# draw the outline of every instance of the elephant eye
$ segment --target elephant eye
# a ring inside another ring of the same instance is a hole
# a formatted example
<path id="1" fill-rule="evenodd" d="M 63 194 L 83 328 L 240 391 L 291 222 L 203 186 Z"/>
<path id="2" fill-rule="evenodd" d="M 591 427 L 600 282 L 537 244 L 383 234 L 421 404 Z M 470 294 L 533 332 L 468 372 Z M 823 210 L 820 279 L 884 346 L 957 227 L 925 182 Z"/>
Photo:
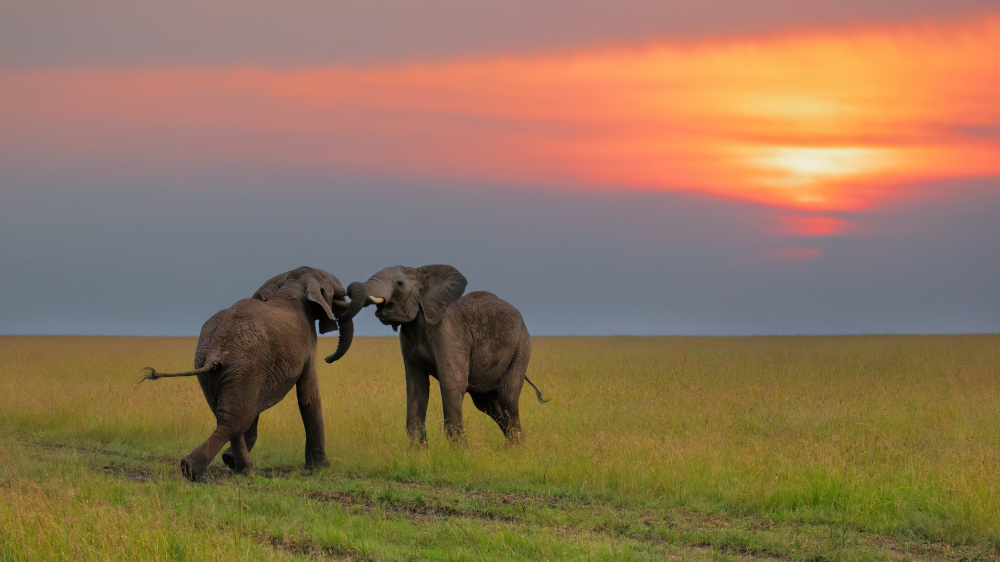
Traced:
<path id="1" fill-rule="evenodd" d="M 402 287 L 404 284 L 405 283 L 401 280 L 397 280 L 396 282 L 397 286 Z"/>

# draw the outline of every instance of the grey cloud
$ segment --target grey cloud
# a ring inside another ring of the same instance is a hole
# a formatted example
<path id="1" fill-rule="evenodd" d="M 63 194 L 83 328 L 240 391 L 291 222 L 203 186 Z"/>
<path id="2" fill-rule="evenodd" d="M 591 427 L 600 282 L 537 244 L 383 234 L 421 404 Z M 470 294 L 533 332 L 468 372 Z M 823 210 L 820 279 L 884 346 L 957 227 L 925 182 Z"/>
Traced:
<path id="1" fill-rule="evenodd" d="M 597 44 L 632 44 L 656 40 L 779 31 L 795 27 L 821 27 L 959 16 L 997 10 L 995 0 L 850 0 L 839 2 L 805 2 L 786 0 L 683 2 L 679 0 L 559 0 L 555 2 L 471 0 L 426 0 L 419 2 L 373 0 L 362 2 L 295 0 L 284 2 L 245 0 L 137 2 L 131 0 L 59 1 L 13 0 L 4 3 L 4 17 L 0 19 L 0 66 L 149 65 L 291 65 L 348 64 L 572 49 Z"/>

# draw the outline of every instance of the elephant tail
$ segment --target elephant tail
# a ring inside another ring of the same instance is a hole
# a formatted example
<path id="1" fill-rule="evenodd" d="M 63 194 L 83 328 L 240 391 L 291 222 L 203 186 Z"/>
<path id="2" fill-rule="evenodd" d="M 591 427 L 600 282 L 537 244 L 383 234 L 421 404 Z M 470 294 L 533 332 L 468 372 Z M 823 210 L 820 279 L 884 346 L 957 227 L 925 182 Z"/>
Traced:
<path id="1" fill-rule="evenodd" d="M 155 380 L 167 377 L 180 377 L 195 376 L 208 373 L 223 366 L 222 361 L 214 360 L 205 363 L 201 368 L 191 371 L 175 373 L 159 373 L 152 368 L 148 367 L 142 369 L 147 372 L 140 379 L 137 384 L 147 380 Z"/>
<path id="2" fill-rule="evenodd" d="M 544 404 L 552 399 L 543 399 L 542 393 L 536 385 L 525 375 L 525 381 L 529 383 L 534 389 L 539 403 Z"/>

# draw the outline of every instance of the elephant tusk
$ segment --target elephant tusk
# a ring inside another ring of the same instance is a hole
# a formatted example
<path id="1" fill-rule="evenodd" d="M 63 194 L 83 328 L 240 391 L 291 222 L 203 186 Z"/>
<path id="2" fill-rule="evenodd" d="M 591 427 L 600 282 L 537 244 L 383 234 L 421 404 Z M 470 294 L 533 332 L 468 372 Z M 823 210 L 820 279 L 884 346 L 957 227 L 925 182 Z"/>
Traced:
<path id="1" fill-rule="evenodd" d="M 385 299 L 381 297 L 371 296 L 369 298 L 372 303 L 377 304 L 381 304 L 383 303 Z"/>
<path id="2" fill-rule="evenodd" d="M 333 304 L 336 306 L 341 307 L 348 307 L 350 303 L 348 301 L 340 300 L 333 300 Z"/>

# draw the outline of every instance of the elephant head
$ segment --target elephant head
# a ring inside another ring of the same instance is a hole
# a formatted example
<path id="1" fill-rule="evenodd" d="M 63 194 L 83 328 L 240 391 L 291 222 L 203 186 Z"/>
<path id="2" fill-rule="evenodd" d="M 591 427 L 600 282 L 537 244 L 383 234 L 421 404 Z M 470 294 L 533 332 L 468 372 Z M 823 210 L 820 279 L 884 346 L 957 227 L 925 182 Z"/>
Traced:
<path id="1" fill-rule="evenodd" d="M 454 267 L 447 265 L 428 265 L 417 268 L 398 266 L 388 267 L 376 273 L 363 283 L 355 282 L 348 285 L 347 294 L 351 300 L 350 305 L 341 317 L 341 323 L 346 319 L 351 319 L 365 306 L 376 304 L 376 316 L 383 324 L 392 326 L 395 331 L 400 325 L 411 322 L 417 318 L 418 312 L 423 311 L 425 321 L 432 326 L 437 325 L 450 305 L 464 293 L 467 283 L 466 278 Z M 326 359 L 329 363 L 341 354 L 339 347 L 337 352 Z"/>
<path id="2" fill-rule="evenodd" d="M 284 297 L 302 301 L 310 320 L 318 320 L 319 332 L 323 334 L 339 329 L 339 338 L 337 351 L 328 362 L 338 359 L 346 353 L 352 343 L 354 330 L 352 318 L 341 318 L 350 304 L 344 300 L 346 293 L 342 285 L 336 277 L 325 271 L 309 267 L 301 267 L 269 279 L 253 294 L 252 298 L 263 301 Z"/>

